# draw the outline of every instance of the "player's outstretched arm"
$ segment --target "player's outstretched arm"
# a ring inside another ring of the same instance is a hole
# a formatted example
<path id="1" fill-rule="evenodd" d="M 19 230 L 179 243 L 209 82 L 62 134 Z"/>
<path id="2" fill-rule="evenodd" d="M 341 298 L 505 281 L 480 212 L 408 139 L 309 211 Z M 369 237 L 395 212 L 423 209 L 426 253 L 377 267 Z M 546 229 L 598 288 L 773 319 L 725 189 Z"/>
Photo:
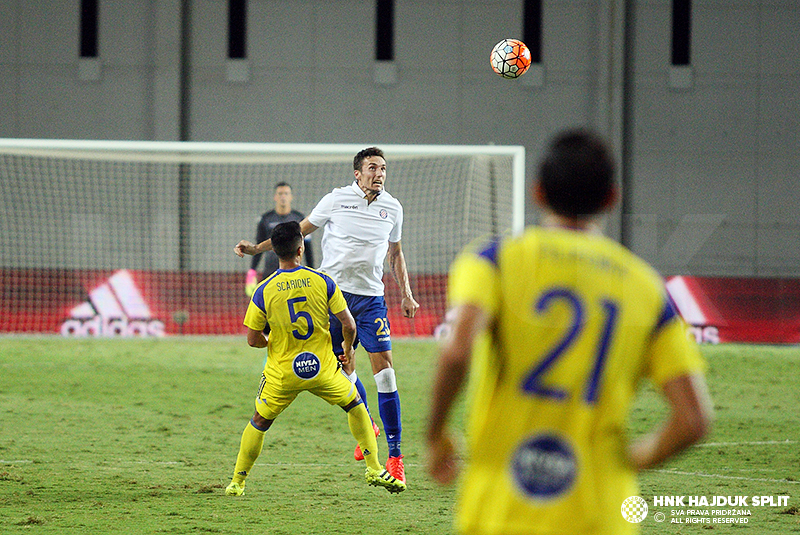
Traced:
<path id="1" fill-rule="evenodd" d="M 631 465 L 640 470 L 653 467 L 676 455 L 701 439 L 709 433 L 712 417 L 712 408 L 703 375 L 683 375 L 669 381 L 663 387 L 663 394 L 672 412 L 662 427 L 637 440 L 630 445 L 628 454 Z"/>
<path id="2" fill-rule="evenodd" d="M 309 222 L 308 217 L 299 222 L 300 226 L 301 232 L 303 236 L 307 236 L 312 233 L 318 229 L 318 227 L 314 225 Z"/>
<path id="3" fill-rule="evenodd" d="M 418 302 L 414 299 L 410 285 L 405 257 L 401 246 L 401 242 L 389 242 L 389 248 L 387 254 L 390 267 L 395 280 L 400 288 L 402 298 L 401 301 L 401 307 L 406 318 L 413 318 L 419 308 Z"/>
<path id="4" fill-rule="evenodd" d="M 272 250 L 271 238 L 256 244 L 254 244 L 247 240 L 242 240 L 234 247 L 234 251 L 237 256 L 242 257 L 246 254 L 249 255 L 253 255 Z M 317 227 L 309 222 L 307 217 L 300 222 L 301 231 L 304 236 L 313 232 L 319 227 Z"/>
<path id="5" fill-rule="evenodd" d="M 430 457 L 428 461 L 428 473 L 438 482 L 444 484 L 451 483 L 458 475 L 457 457 L 452 439 L 447 431 L 447 423 L 452 406 L 465 381 L 468 372 L 473 342 L 477 334 L 485 328 L 487 316 L 483 310 L 475 305 L 466 304 L 456 309 L 451 333 L 440 349 L 437 369 L 433 387 L 432 399 L 426 437 Z"/>
<path id="6" fill-rule="evenodd" d="M 246 254 L 252 256 L 263 251 L 258 251 L 253 243 L 247 240 L 241 240 L 234 248 L 234 253 L 241 258 Z M 266 250 L 271 250 L 271 242 L 269 249 L 263 249 Z M 263 244 L 267 242 L 261 242 Z"/>

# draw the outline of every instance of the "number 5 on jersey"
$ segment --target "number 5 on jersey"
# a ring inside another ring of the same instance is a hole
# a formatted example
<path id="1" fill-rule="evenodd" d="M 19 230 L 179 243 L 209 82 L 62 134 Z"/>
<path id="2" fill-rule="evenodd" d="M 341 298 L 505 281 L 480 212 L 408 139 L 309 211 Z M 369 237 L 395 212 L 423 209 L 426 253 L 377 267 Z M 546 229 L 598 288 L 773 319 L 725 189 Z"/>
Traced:
<path id="1" fill-rule="evenodd" d="M 288 299 L 287 302 L 290 318 L 293 325 L 301 319 L 305 320 L 307 329 L 305 334 L 301 334 L 300 329 L 295 329 L 291 332 L 295 338 L 301 340 L 307 340 L 313 334 L 314 328 L 312 317 L 307 311 L 300 310 L 300 311 L 295 310 L 295 304 L 307 301 L 307 297 L 304 296 Z"/>

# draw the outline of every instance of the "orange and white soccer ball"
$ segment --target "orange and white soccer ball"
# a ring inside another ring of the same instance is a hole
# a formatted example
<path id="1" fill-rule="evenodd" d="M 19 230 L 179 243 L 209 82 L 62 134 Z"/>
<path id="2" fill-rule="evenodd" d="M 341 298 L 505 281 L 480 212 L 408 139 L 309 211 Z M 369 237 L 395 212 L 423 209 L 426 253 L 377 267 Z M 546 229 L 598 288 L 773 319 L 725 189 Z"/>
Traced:
<path id="1" fill-rule="evenodd" d="M 531 54 L 529 49 L 522 41 L 515 39 L 504 39 L 495 45 L 491 52 L 490 61 L 492 69 L 500 76 L 511 79 L 519 77 L 527 71 L 531 64 Z"/>

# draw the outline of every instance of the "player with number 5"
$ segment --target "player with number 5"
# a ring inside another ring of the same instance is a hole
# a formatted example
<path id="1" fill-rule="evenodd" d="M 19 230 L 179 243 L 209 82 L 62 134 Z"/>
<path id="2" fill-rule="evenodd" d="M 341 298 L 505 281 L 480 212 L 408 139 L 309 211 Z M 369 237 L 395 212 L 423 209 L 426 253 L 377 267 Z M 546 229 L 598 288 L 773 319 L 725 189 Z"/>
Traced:
<path id="1" fill-rule="evenodd" d="M 225 491 L 228 496 L 242 496 L 245 491 L 246 480 L 262 450 L 265 434 L 277 417 L 290 405 L 300 392 L 308 391 L 334 405 L 338 405 L 346 412 L 351 433 L 363 447 L 366 462 L 365 479 L 370 485 L 381 486 L 394 493 L 403 491 L 406 485 L 392 476 L 378 461 L 378 449 L 368 413 L 353 385 L 339 371 L 329 335 L 329 316 L 336 317 L 343 325 L 343 343 L 339 346 L 343 362 L 352 357 L 356 325 L 339 288 L 331 278 L 322 272 L 300 265 L 304 250 L 304 241 L 297 221 L 290 221 L 276 226 L 272 232 L 274 250 L 279 260 L 279 268 L 255 288 L 243 322 L 248 327 L 247 342 L 251 347 L 262 348 L 267 347 L 269 352 L 256 398 L 254 415 L 243 431 L 232 479 Z M 268 324 L 270 328 L 269 340 L 263 333 Z"/>
<path id="2" fill-rule="evenodd" d="M 401 245 L 403 209 L 399 201 L 385 191 L 386 163 L 383 152 L 378 147 L 370 147 L 357 153 L 353 161 L 354 182 L 348 186 L 337 188 L 323 197 L 309 215 L 299 223 L 304 237 L 324 226 L 322 245 L 323 258 L 319 270 L 331 276 L 341 289 L 358 326 L 356 343 L 360 343 L 368 353 L 377 387 L 379 411 L 386 436 L 389 452 L 386 468 L 395 478 L 405 483 L 405 471 L 401 449 L 401 410 L 396 378 L 393 367 L 390 328 L 384 296 L 383 263 L 386 258 L 401 292 L 401 306 L 405 317 L 413 318 L 419 307 L 412 294 L 405 259 Z M 272 249 L 270 239 L 256 245 L 242 239 L 233 250 L 239 256 L 256 254 Z M 342 365 L 346 375 L 356 386 L 366 404 L 366 392 L 355 370 L 355 359 Z M 342 332 L 340 322 L 331 316 L 331 329 L 334 351 L 341 352 Z M 364 459 L 361 448 L 356 446 L 354 457 L 358 460 Z M 379 428 L 372 422 L 376 437 Z"/>
<path id="3" fill-rule="evenodd" d="M 471 365 L 475 384 L 470 401 L 468 466 L 462 479 L 456 521 L 458 533 L 489 535 L 572 533 L 586 535 L 635 533 L 637 527 L 619 514 L 624 500 L 638 494 L 636 472 L 663 462 L 702 438 L 708 432 L 711 411 L 705 388 L 704 365 L 695 343 L 686 337 L 686 327 L 670 301 L 660 276 L 645 262 L 600 233 L 599 216 L 612 207 L 617 196 L 612 155 L 599 136 L 584 130 L 569 130 L 557 136 L 541 161 L 534 195 L 543 212 L 542 224 L 528 229 L 520 236 L 475 243 L 455 260 L 449 277 L 449 298 L 455 311 L 450 337 L 441 348 L 427 435 L 430 474 L 441 483 L 452 482 L 458 471 L 453 443 L 446 429 L 449 412 Z M 663 395 L 671 412 L 657 429 L 630 443 L 626 437 L 627 416 L 639 383 L 649 378 Z"/>

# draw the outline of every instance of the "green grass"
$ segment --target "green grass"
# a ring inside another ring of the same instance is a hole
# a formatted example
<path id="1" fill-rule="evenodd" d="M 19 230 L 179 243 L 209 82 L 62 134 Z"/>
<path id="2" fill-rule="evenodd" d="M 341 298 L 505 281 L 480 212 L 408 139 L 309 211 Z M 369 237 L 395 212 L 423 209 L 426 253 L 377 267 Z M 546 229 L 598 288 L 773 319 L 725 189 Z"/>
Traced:
<path id="1" fill-rule="evenodd" d="M 248 348 L 243 338 L 172 338 L 156 340 L 70 340 L 59 338 L 0 337 L 0 533 L 209 533 L 322 534 L 451 533 L 454 489 L 438 487 L 425 476 L 422 437 L 435 352 L 434 342 L 395 341 L 395 362 L 403 400 L 404 445 L 410 490 L 397 496 L 363 484 L 363 465 L 352 460 L 353 443 L 343 412 L 309 395 L 300 396 L 267 433 L 264 450 L 248 482 L 248 495 L 235 499 L 222 495 L 230 476 L 242 429 L 250 416 L 264 353 Z M 669 525 L 670 508 L 654 508 L 642 525 L 643 534 L 676 533 L 748 534 L 800 533 L 800 386 L 798 349 L 755 346 L 704 347 L 710 365 L 709 380 L 716 407 L 716 426 L 707 443 L 657 470 L 641 474 L 642 494 L 651 505 L 653 495 L 790 495 L 786 507 L 752 507 L 748 525 Z M 645 388 L 630 420 L 634 435 L 648 429 L 662 416 L 665 409 L 651 389 Z M 375 384 L 368 376 L 365 354 L 358 357 L 371 403 L 376 404 Z M 651 515 L 663 510 L 668 522 L 658 524 Z M 385 440 L 378 440 L 385 457 Z"/>

